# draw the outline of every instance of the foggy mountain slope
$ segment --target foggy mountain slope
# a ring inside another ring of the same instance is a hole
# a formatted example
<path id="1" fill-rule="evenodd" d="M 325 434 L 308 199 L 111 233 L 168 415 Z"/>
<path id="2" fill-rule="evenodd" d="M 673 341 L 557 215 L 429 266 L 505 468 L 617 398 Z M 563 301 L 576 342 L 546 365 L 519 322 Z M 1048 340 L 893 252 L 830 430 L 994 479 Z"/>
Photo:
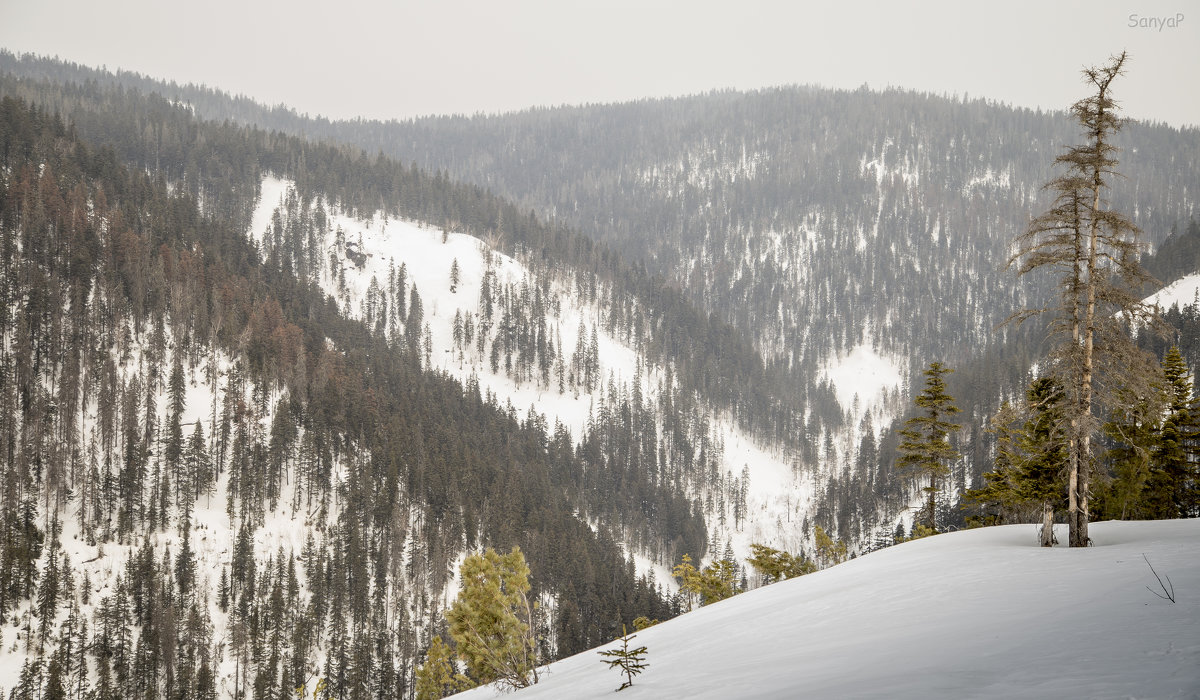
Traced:
<path id="1" fill-rule="evenodd" d="M 792 460 L 830 484 L 820 502 L 820 518 L 857 541 L 872 512 L 903 508 L 906 485 L 891 472 L 895 446 L 888 422 L 907 410 L 914 374 L 934 358 L 958 368 L 950 387 L 966 412 L 958 446 L 968 457 L 952 478 L 960 488 L 978 478 L 991 445 L 985 423 L 1003 396 L 1019 390 L 1041 344 L 1038 325 L 997 327 L 1011 311 L 1046 294 L 1047 279 L 1016 280 L 1003 269 L 1012 239 L 1036 208 L 1054 156 L 1079 136 L 1064 116 L 912 93 L 783 88 L 607 105 L 534 110 L 501 116 L 434 118 L 405 123 L 311 119 L 204 88 L 7 55 L 0 57 L 18 75 L 84 82 L 85 92 L 107 84 L 157 92 L 198 115 L 266 125 L 333 144 L 352 144 L 429 165 L 501 193 L 615 246 L 588 252 L 576 234 L 529 246 L 523 240 L 524 208 L 456 219 L 482 235 L 499 224 L 515 230 L 496 237 L 502 250 L 530 261 L 580 260 L 628 291 L 650 312 L 656 359 L 674 356 L 678 377 L 693 383 L 764 443 L 790 445 Z M 1152 241 L 1183 225 L 1195 209 L 1197 131 L 1131 123 L 1123 137 L 1122 183 L 1113 203 L 1130 208 Z M 331 179 L 320 173 L 325 191 L 372 210 L 395 199 L 377 195 L 379 176 Z M 889 379 L 861 388 L 844 380 L 878 370 Z M 54 97 L 67 110 L 78 97 Z M 611 251 L 634 257 L 631 265 Z"/>
<path id="2" fill-rule="evenodd" d="M 752 335 L 768 361 L 806 370 L 867 340 L 901 356 L 923 358 L 938 346 L 951 362 L 969 353 L 968 346 L 991 342 L 991 329 L 1034 291 L 1003 270 L 1011 241 L 1042 203 L 1040 187 L 1051 175 L 1053 158 L 1080 136 L 1066 116 L 892 90 L 843 92 L 808 88 L 781 88 L 751 92 L 724 92 L 686 98 L 524 112 L 493 117 L 423 119 L 389 126 L 395 154 L 492 188 L 574 224 L 584 232 L 633 252 L 684 287 L 690 297 Z M 1194 216 L 1200 188 L 1200 132 L 1133 123 L 1122 137 L 1121 172 L 1128 177 L 1114 194 L 1113 206 L 1131 212 L 1154 244 Z"/>
<path id="3" fill-rule="evenodd" d="M 722 450 L 706 447 L 708 426 L 733 425 L 748 434 L 749 441 L 723 434 L 723 441 L 760 456 L 709 470 L 703 481 L 728 489 L 752 464 L 771 463 L 771 473 L 815 474 L 815 483 L 823 482 L 844 470 L 864 433 L 859 421 L 872 412 L 871 441 L 877 441 L 899 399 L 898 386 L 887 381 L 860 388 L 887 399 L 883 404 L 860 407 L 846 428 L 829 380 L 799 392 L 782 385 L 734 329 L 688 303 L 675 288 L 624 262 L 610 250 L 558 225 L 547 225 L 482 191 L 383 160 L 361 157 L 353 148 L 316 144 L 242 127 L 193 120 L 189 107 L 133 92 L 113 93 L 100 86 L 105 81 L 52 83 L 9 78 L 12 91 L 30 95 L 70 117 L 77 131 L 109 143 L 138 167 L 161 173 L 195 194 L 205 210 L 225 212 L 250 226 L 249 198 L 258 194 L 257 172 L 295 172 L 302 199 L 325 197 L 368 219 L 377 211 L 433 222 L 433 228 L 472 233 L 522 262 L 533 273 L 577 288 L 574 293 L 602 310 L 589 325 L 604 334 L 638 341 L 646 365 L 668 366 L 684 402 L 674 396 L 664 412 L 674 418 L 657 428 L 661 435 L 669 435 L 683 461 L 699 465 L 720 463 Z M 302 232 L 303 243 L 287 243 L 267 263 L 279 272 L 309 279 L 322 255 L 307 247 L 309 232 Z M 871 493 L 855 496 L 843 536 L 857 541 L 881 520 L 892 518 Z M 768 517 L 745 522 L 769 522 L 768 533 L 796 520 L 812 524 L 799 513 L 771 513 Z M 793 510 L 812 498 L 788 488 L 771 496 Z M 679 420 L 696 406 L 696 397 L 710 415 L 705 422 Z M 830 376 L 854 376 L 854 362 L 829 363 Z M 639 430 L 646 440 L 640 462 L 661 462 L 649 456 L 655 433 Z M 777 481 L 775 476 L 765 482 L 754 478 L 752 491 Z M 687 542 L 698 543 L 696 533 L 677 532 Z M 281 157 L 274 144 L 286 144 L 292 153 Z M 525 413 L 529 402 L 517 398 L 516 409 Z M 706 503 L 705 512 L 720 513 L 718 505 Z M 565 330 L 573 344 L 578 326 Z M 607 386 L 607 376 L 592 381 Z"/>
<path id="4" fill-rule="evenodd" d="M 1052 281 L 1038 274 L 1019 279 L 1006 266 L 1014 239 L 1047 204 L 1041 186 L 1055 174 L 1053 159 L 1082 138 L 1076 125 L 1064 115 L 900 91 L 842 91 L 792 87 L 617 104 L 542 109 L 497 116 L 431 118 L 388 125 L 344 125 L 344 131 L 389 144 L 393 153 L 490 187 L 624 249 L 679 285 L 689 299 L 740 329 L 791 390 L 808 393 L 816 410 L 847 413 L 841 420 L 824 413 L 835 437 L 857 441 L 853 396 L 834 403 L 821 385 L 842 359 L 871 353 L 899 367 L 905 381 L 897 397 L 882 396 L 893 414 L 902 413 L 921 369 L 935 359 L 958 369 L 950 388 L 965 412 L 958 446 L 969 458 L 953 479 L 962 488 L 985 471 L 986 421 L 1005 393 L 1020 391 L 1030 364 L 1041 354 L 1039 324 L 1002 325 L 1017 309 L 1042 305 L 1052 292 Z M 1200 131 L 1131 122 L 1118 139 L 1120 166 L 1110 204 L 1134 217 L 1152 248 L 1196 217 L 1200 193 Z M 853 449 L 839 450 L 832 460 L 854 468 L 848 479 L 870 480 Z M 881 450 L 874 471 L 885 481 L 890 468 L 891 450 Z M 828 443 L 826 428 L 803 432 L 810 446 Z M 803 454 L 807 463 L 826 464 L 829 450 Z M 834 500 L 853 500 L 844 484 Z"/>
<path id="5" fill-rule="evenodd" d="M 293 687 L 316 672 L 336 686 L 402 694 L 438 621 L 456 558 L 479 545 L 522 546 L 535 572 L 535 592 L 544 604 L 546 652 L 567 653 L 609 636 L 623 617 L 672 615 L 678 604 L 637 569 L 660 572 L 684 553 L 739 556 L 750 538 L 800 548 L 811 480 L 786 457 L 745 437 L 683 377 L 639 359 L 664 353 L 652 334 L 634 333 L 637 308 L 592 271 L 545 263 L 523 274 L 516 259 L 493 255 L 482 239 L 397 217 L 397 205 L 374 214 L 362 203 L 387 195 L 365 183 L 389 165 L 242 128 L 198 123 L 152 99 L 107 95 L 102 106 L 74 92 L 70 129 L 47 108 L 31 108 L 5 93 L 4 238 L 4 385 L 6 526 L 19 527 L 7 574 L 42 583 L 9 588 L 3 601 L 17 626 L 1 662 L 11 686 L 36 687 L 67 648 L 59 642 L 121 631 L 115 644 L 100 636 L 103 663 L 78 678 L 124 695 L 195 682 L 206 688 Z M 452 214 L 495 202 L 407 169 L 386 182 L 403 200 L 418 193 Z M 413 238 L 411 285 L 402 308 L 399 280 L 359 275 L 360 268 L 382 273 L 378 233 L 393 223 L 396 236 Z M 572 403 L 578 437 L 511 403 L 521 388 Z M 445 350 L 454 350 L 453 312 L 475 308 L 482 349 L 462 346 L 464 382 L 452 376 Z M 560 322 L 551 345 L 538 330 L 538 306 Z M 539 362 L 553 355 L 572 388 L 558 392 L 558 369 Z M 453 262 L 459 254 L 462 289 L 450 292 Z M 79 131 L 104 134 L 105 147 L 80 141 Z M 295 188 L 271 174 L 273 167 L 296 176 Z M 321 185 L 342 182 L 336 201 Z M 457 310 L 448 299 L 473 297 Z M 481 312 L 491 294 L 495 316 Z M 658 330 L 678 321 L 663 314 Z"/>
<path id="6" fill-rule="evenodd" d="M 297 259 L 313 257 L 316 264 L 307 274 L 348 314 L 390 341 L 412 348 L 430 370 L 448 375 L 522 419 L 543 425 L 554 441 L 586 452 L 589 475 L 573 495 L 584 519 L 610 530 L 627 552 L 638 557 L 641 574 L 655 566 L 660 581 L 684 553 L 702 557 L 696 536 L 681 537 L 681 519 L 655 520 L 649 513 L 664 507 L 641 490 L 657 484 L 687 498 L 707 523 L 711 549 L 729 541 L 738 557 L 748 556 L 751 540 L 799 549 L 806 537 L 793 526 L 811 516 L 815 474 L 797 469 L 782 446 L 758 444 L 726 414 L 679 385 L 670 368 L 649 357 L 650 340 L 629 328 L 604 322 L 614 314 L 606 291 L 582 296 L 569 275 L 532 269 L 474 237 L 384 215 L 352 216 L 324 198 L 301 198 L 294 182 L 267 176 L 249 230 L 268 262 L 304 247 L 303 238 L 312 239 L 315 256 L 301 249 Z"/>
<path id="7" fill-rule="evenodd" d="M 770 381 L 831 429 L 845 433 L 852 395 L 834 403 L 835 389 L 823 383 L 844 359 L 871 352 L 900 367 L 906 380 L 933 358 L 965 368 L 1017 341 L 1017 355 L 1036 354 L 1037 328 L 996 328 L 1013 310 L 1045 296 L 1049 281 L 1034 276 L 1017 282 L 1004 268 L 1012 240 L 1040 205 L 1041 186 L 1051 175 L 1053 158 L 1080 136 L 1066 115 L 909 92 L 788 87 L 578 107 L 542 108 L 497 116 L 436 117 L 404 122 L 309 119 L 283 107 L 268 108 L 207 88 L 166 83 L 127 73 L 116 75 L 41 59 L 4 55 L 4 64 L 19 75 L 91 81 L 159 92 L 209 118 L 230 119 L 384 153 L 465 179 L 572 226 L 658 274 L 700 308 L 733 325 L 763 358 Z M 1200 178 L 1200 131 L 1132 122 L 1117 143 L 1124 150 L 1113 205 L 1131 213 L 1154 245 L 1194 217 Z M 964 403 L 988 410 L 993 397 L 976 394 L 972 385 L 1019 385 L 1025 368 L 996 368 L 985 376 L 964 378 Z M 798 438 L 801 445 L 824 442 L 823 430 L 773 421 L 771 440 Z M 740 420 L 763 413 L 761 405 L 740 409 Z M 802 460 L 814 467 L 820 457 L 806 450 Z"/>

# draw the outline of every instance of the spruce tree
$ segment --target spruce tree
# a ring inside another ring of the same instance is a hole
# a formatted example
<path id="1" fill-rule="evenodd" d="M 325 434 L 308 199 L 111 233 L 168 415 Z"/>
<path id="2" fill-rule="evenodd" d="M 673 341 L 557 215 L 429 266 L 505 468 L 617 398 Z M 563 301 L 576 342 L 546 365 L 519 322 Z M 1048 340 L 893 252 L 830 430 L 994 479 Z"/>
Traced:
<path id="1" fill-rule="evenodd" d="M 1143 396 L 1137 396 L 1125 391 L 1121 404 L 1113 408 L 1102 430 L 1110 446 L 1105 455 L 1111 477 L 1106 489 L 1101 492 L 1097 510 L 1106 517 L 1122 519 L 1151 517 L 1146 502 L 1150 495 L 1147 486 L 1153 466 L 1154 457 L 1159 451 L 1165 396 L 1160 389 Z"/>
<path id="2" fill-rule="evenodd" d="M 1040 542 L 1042 546 L 1051 546 L 1056 543 L 1053 531 L 1054 512 L 1062 497 L 1064 472 L 1067 465 L 1067 447 L 1062 414 L 1063 392 L 1061 387 L 1052 377 L 1041 377 L 1032 382 L 1026 396 L 1028 417 L 1022 435 L 1021 446 L 1023 457 L 1018 473 L 1019 491 L 1022 497 L 1040 505 L 1042 522 Z"/>
<path id="3" fill-rule="evenodd" d="M 746 560 L 763 576 L 763 585 L 813 572 L 817 570 L 816 564 L 802 555 L 796 555 L 757 543 L 753 543 L 749 546 L 753 555 Z"/>
<path id="4" fill-rule="evenodd" d="M 842 539 L 835 540 L 818 524 L 814 529 L 815 557 L 820 568 L 824 569 L 841 563 L 847 558 L 847 543 Z"/>
<path id="5" fill-rule="evenodd" d="M 1023 434 L 1021 410 L 1006 400 L 995 416 L 991 418 L 987 432 L 995 436 L 995 444 L 992 470 L 982 474 L 983 484 L 966 491 L 963 496 L 963 501 L 977 504 L 983 511 L 982 520 L 977 516 L 967 516 L 968 523 L 979 522 L 985 525 L 994 525 L 1021 522 L 1025 501 L 1019 490 L 1018 471 L 1021 460 L 1019 443 Z"/>
<path id="6" fill-rule="evenodd" d="M 1146 487 L 1149 492 L 1149 501 L 1152 517 L 1173 518 L 1191 517 L 1197 514 L 1197 441 L 1200 436 L 1200 408 L 1193 394 L 1193 385 L 1189 370 L 1177 346 L 1171 346 L 1162 362 L 1162 367 L 1167 413 L 1162 423 L 1158 441 L 1152 456 L 1152 465 Z"/>
<path id="7" fill-rule="evenodd" d="M 923 489 L 927 495 L 926 504 L 922 510 L 921 516 L 929 530 L 936 533 L 937 495 L 941 490 L 941 481 L 950 474 L 949 464 L 961 456 L 947 440 L 948 435 L 959 426 L 946 419 L 960 411 L 954 404 L 953 398 L 947 393 L 944 376 L 954 371 L 934 361 L 925 372 L 926 382 L 924 390 L 913 401 L 925 413 L 908 419 L 900 433 L 902 440 L 898 448 L 901 453 L 897 466 L 900 471 L 916 478 L 928 478 L 930 484 Z"/>

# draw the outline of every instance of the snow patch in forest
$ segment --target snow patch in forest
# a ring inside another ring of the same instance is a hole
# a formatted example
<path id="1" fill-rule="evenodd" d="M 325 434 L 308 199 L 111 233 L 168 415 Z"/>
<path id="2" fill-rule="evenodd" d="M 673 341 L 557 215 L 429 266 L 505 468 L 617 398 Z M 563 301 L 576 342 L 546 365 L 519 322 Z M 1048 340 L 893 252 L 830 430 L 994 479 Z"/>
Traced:
<path id="1" fill-rule="evenodd" d="M 860 413 L 881 399 L 885 390 L 894 390 L 902 384 L 902 372 L 896 361 L 879 354 L 869 343 L 865 342 L 856 346 L 846 355 L 837 358 L 826 366 L 825 376 L 835 387 L 838 400 L 844 410 L 850 410 L 857 396 Z"/>

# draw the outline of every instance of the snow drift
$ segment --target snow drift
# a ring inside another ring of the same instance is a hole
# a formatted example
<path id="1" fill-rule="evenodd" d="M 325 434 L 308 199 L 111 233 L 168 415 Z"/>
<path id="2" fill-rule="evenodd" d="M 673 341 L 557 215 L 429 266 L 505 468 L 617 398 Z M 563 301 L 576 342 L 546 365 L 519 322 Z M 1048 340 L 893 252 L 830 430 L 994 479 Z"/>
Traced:
<path id="1" fill-rule="evenodd" d="M 1008 526 L 950 533 L 884 549 L 824 571 L 761 588 L 639 632 L 634 645 L 647 645 L 649 667 L 619 698 L 953 698 L 1195 698 L 1200 694 L 1200 520 L 1097 523 L 1091 529 L 1095 546 L 1087 549 L 1038 548 L 1033 525 Z M 609 698 L 624 679 L 603 665 L 595 649 L 549 665 L 541 683 L 516 694 L 516 698 Z M 1146 560 L 1173 583 L 1177 604 L 1154 595 L 1160 587 Z M 501 696 L 493 688 L 479 688 L 463 696 L 474 699 Z"/>

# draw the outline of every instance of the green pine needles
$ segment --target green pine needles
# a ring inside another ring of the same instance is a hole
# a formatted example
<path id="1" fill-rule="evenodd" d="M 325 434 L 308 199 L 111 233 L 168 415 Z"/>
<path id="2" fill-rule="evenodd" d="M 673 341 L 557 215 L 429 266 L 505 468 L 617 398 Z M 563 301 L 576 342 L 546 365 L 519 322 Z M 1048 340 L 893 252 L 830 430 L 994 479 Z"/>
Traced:
<path id="1" fill-rule="evenodd" d="M 515 689 L 538 683 L 538 646 L 535 634 L 535 604 L 528 599 L 530 572 L 520 548 L 514 547 L 509 554 L 502 555 L 489 547 L 484 553 L 467 556 L 460 568 L 461 591 L 446 615 L 451 637 L 455 641 L 457 653 L 466 663 L 470 676 L 482 684 L 496 682 Z"/>
<path id="2" fill-rule="evenodd" d="M 629 649 L 629 642 L 637 635 L 628 635 L 624 624 L 622 628 L 623 635 L 620 639 L 621 644 L 620 648 L 615 648 L 597 653 L 610 658 L 602 659 L 602 662 L 608 664 L 610 668 L 620 668 L 626 677 L 626 681 L 616 690 L 618 692 L 632 686 L 634 676 L 639 674 L 650 665 L 646 662 L 647 646 L 641 646 L 633 649 Z"/>

